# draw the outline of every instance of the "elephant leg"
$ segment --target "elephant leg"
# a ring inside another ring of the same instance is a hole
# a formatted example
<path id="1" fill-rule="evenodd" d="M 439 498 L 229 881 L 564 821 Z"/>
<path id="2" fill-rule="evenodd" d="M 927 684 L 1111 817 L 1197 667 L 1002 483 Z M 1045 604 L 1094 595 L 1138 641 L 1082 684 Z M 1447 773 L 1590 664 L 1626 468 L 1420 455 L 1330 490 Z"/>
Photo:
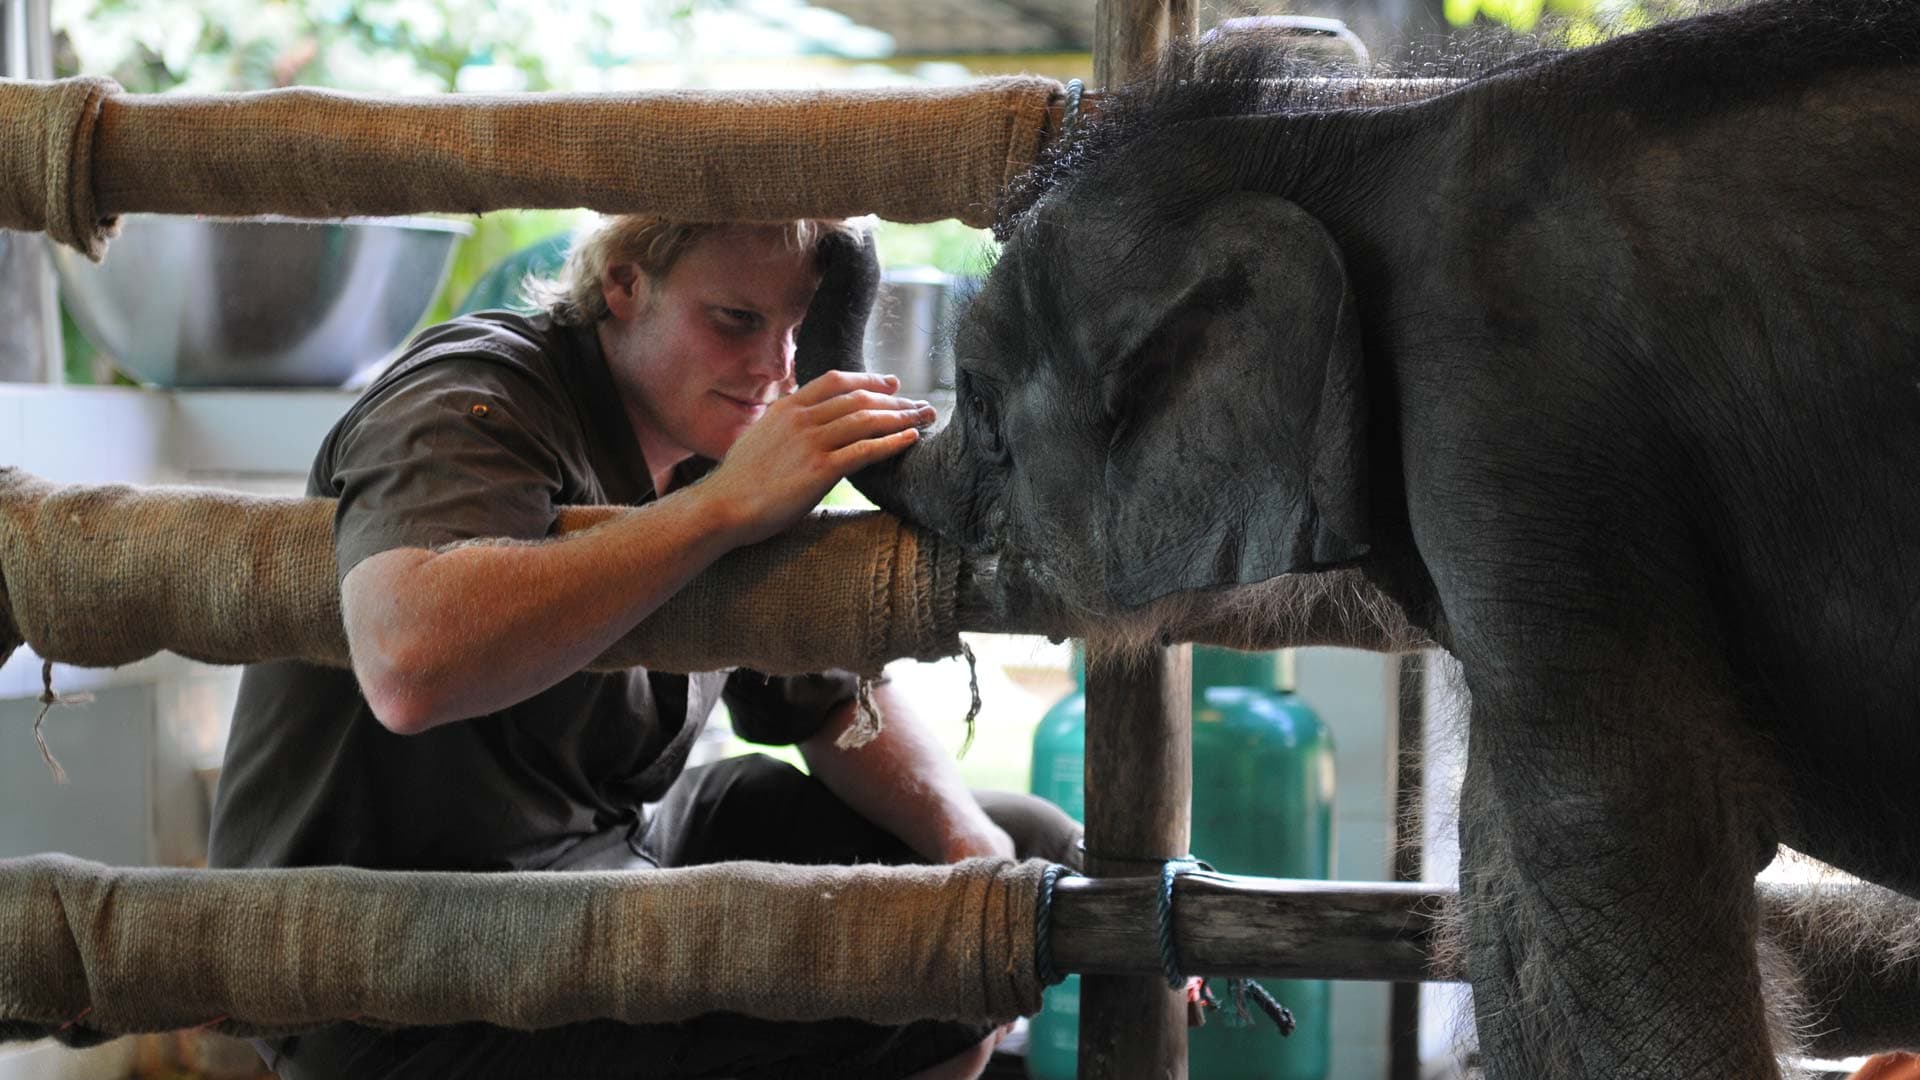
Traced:
<path id="1" fill-rule="evenodd" d="M 1466 783 L 1461 804 L 1462 888 L 1477 1030 L 1489 1080 L 1767 1078 L 1780 1076 L 1762 992 L 1762 966 L 1755 953 L 1759 915 L 1752 878 L 1774 850 L 1765 802 L 1766 766 L 1758 748 L 1736 721 L 1731 698 L 1685 670 L 1654 677 L 1638 664 L 1600 667 L 1556 686 L 1518 689 L 1468 677 L 1474 696 Z"/>

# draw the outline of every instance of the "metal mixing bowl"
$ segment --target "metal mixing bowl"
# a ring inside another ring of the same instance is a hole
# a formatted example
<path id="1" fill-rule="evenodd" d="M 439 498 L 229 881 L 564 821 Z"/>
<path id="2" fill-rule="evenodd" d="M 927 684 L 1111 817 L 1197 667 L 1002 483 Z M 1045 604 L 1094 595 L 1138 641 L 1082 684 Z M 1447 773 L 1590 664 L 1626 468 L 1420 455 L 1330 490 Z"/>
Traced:
<path id="1" fill-rule="evenodd" d="M 918 396 L 953 388 L 954 366 L 951 348 L 951 324 L 958 284 L 952 276 L 926 266 L 889 269 L 883 276 L 863 344 L 869 369 L 899 376 L 901 393 Z"/>
<path id="2" fill-rule="evenodd" d="M 417 325 L 444 281 L 453 248 L 472 229 L 464 223 L 424 218 L 381 218 L 318 222 L 275 218 L 223 219 L 129 214 L 100 265 L 63 246 L 54 248 L 62 295 L 82 333 L 120 368 L 141 382 L 162 387 L 247 387 L 340 386 L 389 356 Z"/>

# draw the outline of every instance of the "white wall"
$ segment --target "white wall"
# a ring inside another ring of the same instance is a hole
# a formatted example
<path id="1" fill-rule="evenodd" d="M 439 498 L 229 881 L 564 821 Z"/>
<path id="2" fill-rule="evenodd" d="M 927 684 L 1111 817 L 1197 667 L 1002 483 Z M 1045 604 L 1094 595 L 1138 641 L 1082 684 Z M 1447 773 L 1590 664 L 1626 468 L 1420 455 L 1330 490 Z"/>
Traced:
<path id="1" fill-rule="evenodd" d="M 1297 662 L 1298 693 L 1331 728 L 1336 752 L 1334 876 L 1341 879 L 1379 881 L 1392 878 L 1391 828 L 1394 818 L 1393 770 L 1388 748 L 1396 738 L 1398 699 L 1397 658 L 1347 649 L 1317 648 L 1299 650 Z M 1378 1080 L 1388 1074 L 1388 983 L 1342 981 L 1332 984 L 1332 1044 L 1330 1080 Z"/>

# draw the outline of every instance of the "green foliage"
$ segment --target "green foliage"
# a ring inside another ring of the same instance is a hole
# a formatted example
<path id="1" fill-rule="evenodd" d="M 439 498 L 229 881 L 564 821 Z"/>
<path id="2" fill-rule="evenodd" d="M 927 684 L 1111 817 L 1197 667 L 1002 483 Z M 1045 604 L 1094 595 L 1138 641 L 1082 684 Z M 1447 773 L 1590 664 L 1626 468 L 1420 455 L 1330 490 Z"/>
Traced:
<path id="1" fill-rule="evenodd" d="M 913 225 L 881 221 L 876 231 L 876 244 L 882 264 L 889 267 L 914 266 L 930 266 L 950 274 L 965 276 L 983 276 L 998 248 L 988 230 L 970 228 L 956 220 L 950 220 Z"/>
<path id="2" fill-rule="evenodd" d="M 198 91 L 256 90 L 297 84 L 386 93 L 425 93 L 469 89 L 572 89 L 592 86 L 603 72 L 630 59 L 609 49 L 610 40 L 654 40 L 691 16 L 694 4 L 664 0 L 519 0 L 508 5 L 491 0 L 93 0 L 53 0 L 53 23 L 63 40 L 61 73 L 109 74 L 131 90 L 151 92 L 180 88 Z M 732 0 L 700 0 L 707 7 L 724 7 Z"/>
<path id="3" fill-rule="evenodd" d="M 531 210 L 503 210 L 468 219 L 475 231 L 457 247 L 452 258 L 447 281 L 426 313 L 424 322 L 429 325 L 447 319 L 480 278 L 499 261 L 527 246 L 560 232 L 570 231 L 591 215 L 583 211 Z"/>
<path id="4" fill-rule="evenodd" d="M 1481 18 L 1527 34 L 1537 32 L 1554 43 L 1578 47 L 1669 19 L 1690 14 L 1699 7 L 1698 0 L 1444 0 L 1445 16 L 1452 25 L 1465 27 Z"/>

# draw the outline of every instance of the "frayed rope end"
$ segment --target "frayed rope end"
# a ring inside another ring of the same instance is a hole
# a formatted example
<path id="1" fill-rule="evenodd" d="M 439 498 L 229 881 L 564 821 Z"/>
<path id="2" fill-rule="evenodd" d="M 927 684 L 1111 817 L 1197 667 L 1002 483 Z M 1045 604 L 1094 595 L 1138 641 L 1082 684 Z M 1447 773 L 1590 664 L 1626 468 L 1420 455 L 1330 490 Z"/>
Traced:
<path id="1" fill-rule="evenodd" d="M 835 745 L 841 749 L 854 749 L 867 745 L 880 735 L 883 729 L 883 721 L 873 698 L 872 689 L 875 679 L 862 675 L 857 679 L 856 702 L 856 720 L 836 737 Z"/>
<path id="2" fill-rule="evenodd" d="M 883 719 L 874 701 L 872 689 L 876 679 L 862 676 L 857 679 L 856 703 L 857 707 L 856 720 L 836 737 L 836 746 L 842 749 L 853 749 L 867 745 L 880 735 L 883 729 Z M 960 649 L 969 667 L 970 707 L 964 719 L 967 731 L 957 756 L 963 759 L 974 741 L 976 733 L 976 721 L 982 707 L 979 685 L 977 659 L 969 646 L 962 640 Z"/>
<path id="3" fill-rule="evenodd" d="M 52 661 L 43 661 L 42 674 L 43 690 L 38 699 L 41 705 L 33 724 L 33 734 L 43 760 L 51 772 L 57 784 L 68 783 L 68 774 L 52 754 L 45 738 L 43 724 L 48 713 L 56 705 L 74 705 L 93 701 L 92 693 L 78 693 L 67 695 L 55 694 L 52 685 Z"/>
<path id="4" fill-rule="evenodd" d="M 964 720 L 967 730 L 962 744 L 956 757 L 963 759 L 974 742 L 976 731 L 976 720 L 982 705 L 979 684 L 977 659 L 969 646 L 963 639 L 960 643 L 961 652 L 968 666 L 971 700 L 969 710 Z"/>

